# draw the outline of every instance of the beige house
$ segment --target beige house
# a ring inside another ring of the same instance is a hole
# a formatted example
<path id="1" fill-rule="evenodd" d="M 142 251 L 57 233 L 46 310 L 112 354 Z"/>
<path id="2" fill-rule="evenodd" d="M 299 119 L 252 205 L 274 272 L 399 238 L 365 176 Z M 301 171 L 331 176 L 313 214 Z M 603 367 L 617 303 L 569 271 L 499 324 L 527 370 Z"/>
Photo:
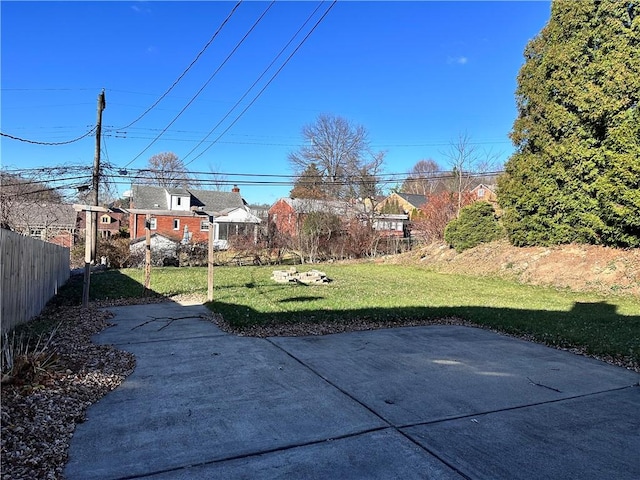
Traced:
<path id="1" fill-rule="evenodd" d="M 410 221 L 415 215 L 427 201 L 426 196 L 424 195 L 404 193 L 396 193 L 394 192 L 377 205 L 376 210 L 378 212 L 392 214 L 403 214 L 408 215 Z"/>

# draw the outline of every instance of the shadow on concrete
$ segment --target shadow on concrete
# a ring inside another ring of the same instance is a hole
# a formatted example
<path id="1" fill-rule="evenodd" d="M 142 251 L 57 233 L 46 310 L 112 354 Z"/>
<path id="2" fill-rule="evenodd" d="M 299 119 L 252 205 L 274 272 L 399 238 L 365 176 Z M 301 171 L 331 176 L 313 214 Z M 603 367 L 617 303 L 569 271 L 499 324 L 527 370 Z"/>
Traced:
<path id="1" fill-rule="evenodd" d="M 321 308 L 314 309 L 294 308 L 297 303 L 301 304 L 322 299 L 322 297 L 303 296 L 284 299 L 278 302 L 292 305 L 291 309 L 274 312 L 261 312 L 247 306 L 216 301 L 205 304 L 209 309 L 222 315 L 231 327 L 241 332 L 255 326 L 283 327 L 298 323 L 316 324 L 327 323 L 344 326 L 347 331 L 349 325 L 364 322 L 373 327 L 387 327 L 445 322 L 449 319 L 459 319 L 479 326 L 491 328 L 510 334 L 521 336 L 530 336 L 537 341 L 560 347 L 589 347 L 589 353 L 615 355 L 624 352 L 636 359 L 640 358 L 640 315 L 622 315 L 616 312 L 617 306 L 604 302 L 589 303 L 576 302 L 570 311 L 521 309 L 500 307 L 472 306 L 422 307 L 341 309 Z M 286 336 L 286 327 L 282 332 Z"/>
<path id="2" fill-rule="evenodd" d="M 439 322 L 452 318 L 459 319 L 481 326 L 520 336 L 530 336 L 537 341 L 560 347 L 580 347 L 589 346 L 588 353 L 617 355 L 623 352 L 633 358 L 640 359 L 640 315 L 622 315 L 617 312 L 617 306 L 604 301 L 598 302 L 576 302 L 570 311 L 521 309 L 501 307 L 473 306 L 420 307 L 338 309 L 321 303 L 327 298 L 321 295 L 293 295 L 277 301 L 284 309 L 273 312 L 261 312 L 244 305 L 215 301 L 205 304 L 211 310 L 222 315 L 232 328 L 240 332 L 254 326 L 285 326 L 298 323 L 328 323 L 343 326 L 343 330 L 349 330 L 350 325 L 365 322 L 375 327 L 411 325 Z M 163 297 L 152 290 L 146 293 L 142 284 L 117 270 L 92 273 L 90 296 L 91 301 L 138 297 Z M 60 305 L 80 305 L 82 296 L 82 276 L 73 276 L 51 302 Z M 274 285 L 267 287 L 261 286 L 260 294 L 291 287 L 287 285 Z M 246 286 L 250 292 L 258 286 L 251 280 Z M 309 308 L 309 302 L 320 302 L 317 308 Z M 215 286 L 216 290 L 235 287 Z"/>

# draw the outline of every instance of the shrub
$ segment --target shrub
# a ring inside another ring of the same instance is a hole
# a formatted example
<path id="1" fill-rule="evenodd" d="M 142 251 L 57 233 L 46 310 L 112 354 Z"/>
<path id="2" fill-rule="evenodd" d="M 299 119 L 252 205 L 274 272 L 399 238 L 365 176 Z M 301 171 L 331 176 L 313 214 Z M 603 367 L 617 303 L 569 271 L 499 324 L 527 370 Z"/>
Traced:
<path id="1" fill-rule="evenodd" d="M 432 194 L 426 196 L 426 203 L 420 206 L 420 210 L 412 215 L 412 236 L 418 237 L 427 242 L 440 241 L 444 240 L 444 232 L 447 225 L 451 220 L 455 218 L 458 206 L 458 197 L 457 193 L 449 191 L 444 191 Z M 462 195 L 461 202 L 463 207 L 473 202 L 473 195 L 467 192 Z"/>
<path id="2" fill-rule="evenodd" d="M 130 246 L 130 242 L 128 237 L 122 237 L 117 235 L 112 237 L 101 239 L 99 239 L 98 246 L 98 255 L 97 262 L 100 263 L 103 256 L 106 257 L 107 265 L 113 268 L 123 268 L 129 266 Z"/>
<path id="3" fill-rule="evenodd" d="M 98 238 L 97 253 L 96 263 L 100 265 L 102 255 L 107 258 L 107 265 L 113 268 L 122 268 L 130 266 L 130 243 L 129 238 L 118 235 L 106 238 Z M 85 240 L 83 238 L 71 248 L 70 255 L 71 268 L 83 268 L 85 256 Z M 141 258 L 144 260 L 144 256 Z"/>
<path id="4" fill-rule="evenodd" d="M 183 244 L 178 245 L 176 255 L 179 266 L 208 266 L 208 242 L 199 242 L 201 243 Z"/>
<path id="5" fill-rule="evenodd" d="M 459 252 L 472 248 L 482 243 L 496 240 L 504 236 L 504 231 L 497 219 L 492 205 L 486 202 L 476 202 L 463 208 L 458 219 L 453 220 L 446 226 L 444 234 L 445 241 Z"/>

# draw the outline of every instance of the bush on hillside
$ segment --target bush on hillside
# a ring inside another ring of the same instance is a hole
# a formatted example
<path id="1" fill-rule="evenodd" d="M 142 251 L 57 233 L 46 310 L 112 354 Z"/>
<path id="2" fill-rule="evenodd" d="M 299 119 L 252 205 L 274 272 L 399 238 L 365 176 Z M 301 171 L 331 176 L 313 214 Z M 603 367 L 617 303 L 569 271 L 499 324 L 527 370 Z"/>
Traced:
<path id="1" fill-rule="evenodd" d="M 105 257 L 106 264 L 112 268 L 122 268 L 130 266 L 130 239 L 119 234 L 111 237 L 103 238 L 98 238 L 96 264 L 102 263 L 102 257 Z M 83 268 L 85 256 L 85 242 L 83 238 L 71 248 L 70 255 L 70 264 L 71 268 Z"/>
<path id="2" fill-rule="evenodd" d="M 495 214 L 493 206 L 487 202 L 476 202 L 463 208 L 460 213 L 460 217 L 449 222 L 445 229 L 444 235 L 445 241 L 459 252 L 472 248 L 482 243 L 494 241 L 504 236 L 504 231 Z"/>

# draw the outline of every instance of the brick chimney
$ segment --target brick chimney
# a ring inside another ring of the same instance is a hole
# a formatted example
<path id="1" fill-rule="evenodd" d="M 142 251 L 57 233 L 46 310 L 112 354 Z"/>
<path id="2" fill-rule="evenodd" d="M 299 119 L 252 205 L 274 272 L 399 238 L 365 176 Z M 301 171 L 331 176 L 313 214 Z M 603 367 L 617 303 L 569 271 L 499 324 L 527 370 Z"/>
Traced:
<path id="1" fill-rule="evenodd" d="M 236 185 L 234 185 L 231 191 L 234 193 L 240 193 L 240 190 L 238 186 Z"/>

